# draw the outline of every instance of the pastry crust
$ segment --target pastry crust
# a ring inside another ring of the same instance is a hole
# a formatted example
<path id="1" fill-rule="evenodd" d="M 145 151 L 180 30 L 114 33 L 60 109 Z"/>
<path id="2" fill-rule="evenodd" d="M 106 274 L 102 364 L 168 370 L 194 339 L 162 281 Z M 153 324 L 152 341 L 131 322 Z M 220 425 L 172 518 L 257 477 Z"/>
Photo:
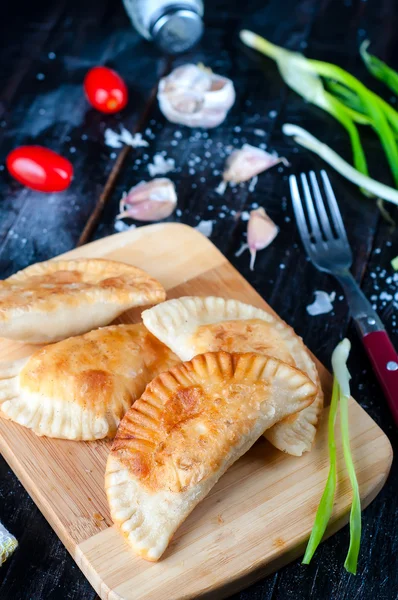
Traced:
<path id="1" fill-rule="evenodd" d="M 254 352 L 273 356 L 304 371 L 318 387 L 318 393 L 315 401 L 309 408 L 278 423 L 266 432 L 265 437 L 277 448 L 290 454 L 298 456 L 311 449 L 316 433 L 316 428 L 323 405 L 323 394 L 315 364 L 300 337 L 296 335 L 293 329 L 280 319 L 262 310 L 235 300 L 215 297 L 185 297 L 174 300 L 170 300 L 142 313 L 144 324 L 159 339 L 168 346 L 183 360 L 188 360 L 198 354 L 209 351 Z"/>
<path id="2" fill-rule="evenodd" d="M 252 353 L 238 354 L 215 352 L 196 356 L 192 361 L 180 364 L 155 378 L 121 421 L 107 464 L 105 485 L 113 521 L 125 536 L 137 554 L 148 560 L 158 560 L 166 548 L 174 532 L 229 467 L 252 446 L 265 430 L 281 419 L 306 407 L 314 400 L 318 389 L 303 372 L 276 359 Z"/>
<path id="3" fill-rule="evenodd" d="M 141 324 L 106 327 L 80 336 L 67 339 L 37 351 L 29 358 L 14 362 L 0 364 L 0 414 L 34 431 L 36 435 L 76 440 L 91 440 L 114 436 L 119 422 L 134 401 L 141 395 L 149 381 L 159 373 L 178 363 L 178 358 Z"/>
<path id="4" fill-rule="evenodd" d="M 32 343 L 44 343 L 57 341 L 108 324 L 123 312 L 133 307 L 155 304 L 164 300 L 166 296 L 162 285 L 139 268 L 124 263 L 101 259 L 68 260 L 49 261 L 33 265 L 0 282 L 0 336 Z"/>

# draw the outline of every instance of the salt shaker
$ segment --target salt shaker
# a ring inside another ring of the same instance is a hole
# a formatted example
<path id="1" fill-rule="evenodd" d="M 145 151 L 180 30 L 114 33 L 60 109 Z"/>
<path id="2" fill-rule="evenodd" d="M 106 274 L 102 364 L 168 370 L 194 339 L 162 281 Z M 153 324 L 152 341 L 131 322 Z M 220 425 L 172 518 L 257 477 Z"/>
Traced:
<path id="1" fill-rule="evenodd" d="M 163 51 L 170 54 L 176 54 L 186 51 L 195 44 L 201 38 L 203 31 L 203 2 L 199 0 L 185 0 L 178 2 L 171 0 L 123 0 L 125 8 L 134 26 L 141 35 L 149 40 L 153 40 L 158 47 Z"/>

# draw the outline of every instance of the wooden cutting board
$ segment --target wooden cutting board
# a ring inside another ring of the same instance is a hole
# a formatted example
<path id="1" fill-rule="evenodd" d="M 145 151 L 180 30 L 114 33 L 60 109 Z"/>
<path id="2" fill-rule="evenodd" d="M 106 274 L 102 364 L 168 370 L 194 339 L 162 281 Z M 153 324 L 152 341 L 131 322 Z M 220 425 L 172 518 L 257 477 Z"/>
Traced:
<path id="1" fill-rule="evenodd" d="M 112 526 L 103 485 L 105 464 L 110 443 L 105 441 L 77 442 L 40 438 L 21 426 L 0 419 L 0 448 L 5 458 L 102 599 L 113 600 L 185 600 L 191 598 L 224 598 L 285 564 L 303 552 L 328 472 L 327 431 L 327 408 L 325 408 L 315 447 L 301 458 L 284 455 L 262 439 L 224 475 L 209 495 L 193 512 L 177 533 L 161 561 L 152 564 L 134 556 L 121 536 Z M 186 295 L 216 295 L 238 299 L 270 311 L 269 307 L 214 246 L 195 229 L 179 224 L 157 224 L 115 235 L 89 244 L 64 255 L 68 257 L 104 257 L 133 264 L 144 269 L 161 281 L 171 298 Z M 351 399 L 350 412 L 351 443 L 364 507 L 377 495 L 387 478 L 392 458 L 392 450 L 387 437 L 359 405 Z M 347 522 L 351 496 L 350 488 L 343 462 L 341 448 L 338 443 L 338 490 L 329 535 Z M 34 347 L 0 339 L 0 358 L 9 360 L 27 355 Z M 318 363 L 321 378 L 328 402 L 331 382 L 330 374 Z M 140 311 L 129 311 L 119 322 L 133 322 L 139 320 Z"/>

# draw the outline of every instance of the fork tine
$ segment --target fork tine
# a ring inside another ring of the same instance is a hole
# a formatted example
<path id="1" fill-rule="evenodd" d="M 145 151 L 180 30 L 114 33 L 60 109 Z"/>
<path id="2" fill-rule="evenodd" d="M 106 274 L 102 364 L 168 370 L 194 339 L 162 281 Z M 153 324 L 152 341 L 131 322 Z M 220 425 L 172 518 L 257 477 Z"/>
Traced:
<path id="1" fill-rule="evenodd" d="M 301 180 L 303 188 L 311 229 L 311 235 L 315 238 L 317 242 L 322 242 L 322 235 L 319 224 L 315 209 L 307 179 L 306 175 L 303 173 L 301 173 Z"/>
<path id="2" fill-rule="evenodd" d="M 321 170 L 321 175 L 323 182 L 324 187 L 330 210 L 331 215 L 337 234 L 340 239 L 348 244 L 348 240 L 338 204 L 335 196 L 329 179 L 327 173 L 323 170 Z"/>
<path id="3" fill-rule="evenodd" d="M 290 175 L 289 182 L 293 206 L 294 211 L 297 223 L 302 240 L 304 246 L 308 253 L 309 253 L 311 249 L 310 242 L 310 233 L 308 230 L 307 224 L 302 204 L 298 187 L 297 179 L 295 175 Z"/>
<path id="4" fill-rule="evenodd" d="M 326 211 L 324 203 L 317 180 L 316 175 L 314 171 L 310 171 L 309 175 L 314 196 L 315 196 L 315 200 L 318 211 L 318 213 L 323 231 L 327 240 L 330 241 L 334 239 L 334 236 L 329 222 L 329 218 Z"/>
<path id="5" fill-rule="evenodd" d="M 295 175 L 290 175 L 289 179 L 290 191 L 291 197 L 292 195 L 293 208 L 299 230 L 302 238 L 309 238 L 310 234 L 308 230 L 307 223 L 301 201 L 300 194 L 297 183 L 297 179 Z"/>

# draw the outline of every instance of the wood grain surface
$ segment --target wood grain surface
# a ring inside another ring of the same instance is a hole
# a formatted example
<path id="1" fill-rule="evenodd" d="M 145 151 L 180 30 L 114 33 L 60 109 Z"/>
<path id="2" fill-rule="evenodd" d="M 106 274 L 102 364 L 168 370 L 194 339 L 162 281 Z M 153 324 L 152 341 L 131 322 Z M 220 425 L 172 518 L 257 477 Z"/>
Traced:
<path id="1" fill-rule="evenodd" d="M 179 600 L 203 597 L 222 598 L 299 555 L 309 534 L 328 471 L 327 430 L 327 407 L 313 451 L 299 458 L 282 454 L 262 439 L 224 475 L 206 499 L 198 506 L 179 530 L 161 561 L 154 565 L 134 556 L 122 537 L 112 526 L 103 485 L 105 464 L 110 445 L 109 441 L 75 442 L 38 437 L 28 430 L 8 421 L 0 421 L 0 448 L 7 461 L 103 600 Z M 272 310 L 207 239 L 192 228 L 179 224 L 161 224 L 141 228 L 99 240 L 68 253 L 68 257 L 103 257 L 124 261 L 144 269 L 163 283 L 170 298 L 185 295 L 218 295 L 242 300 L 267 310 Z M 387 478 L 392 458 L 391 447 L 387 437 L 353 399 L 350 404 L 351 440 L 364 508 L 376 496 Z M 338 460 L 338 488 L 330 530 L 338 529 L 347 519 L 352 496 L 339 443 Z M 31 347 L 0 340 L 0 358 L 24 356 Z M 330 374 L 318 363 L 319 372 L 326 397 L 330 396 Z M 140 311 L 136 309 L 118 318 L 119 322 L 139 321 Z"/>

